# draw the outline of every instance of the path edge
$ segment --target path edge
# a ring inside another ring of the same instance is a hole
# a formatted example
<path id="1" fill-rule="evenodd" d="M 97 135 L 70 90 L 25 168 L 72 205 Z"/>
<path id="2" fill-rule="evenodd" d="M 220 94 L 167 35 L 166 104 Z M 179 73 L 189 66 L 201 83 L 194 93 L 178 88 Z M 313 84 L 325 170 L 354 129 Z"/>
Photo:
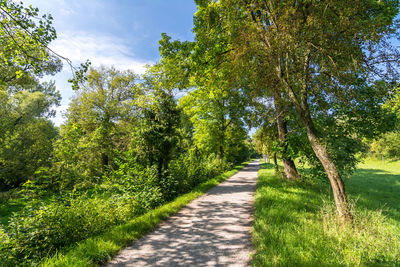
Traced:
<path id="1" fill-rule="evenodd" d="M 189 192 L 177 197 L 174 200 L 152 210 L 123 224 L 112 227 L 105 233 L 82 240 L 70 248 L 58 251 L 56 254 L 43 260 L 40 265 L 44 267 L 57 266 L 99 266 L 105 264 L 125 248 L 129 246 L 134 242 L 155 229 L 170 217 L 178 212 L 192 201 L 207 193 L 211 189 L 234 175 L 258 159 L 252 159 L 236 166 L 230 170 L 196 186 Z"/>

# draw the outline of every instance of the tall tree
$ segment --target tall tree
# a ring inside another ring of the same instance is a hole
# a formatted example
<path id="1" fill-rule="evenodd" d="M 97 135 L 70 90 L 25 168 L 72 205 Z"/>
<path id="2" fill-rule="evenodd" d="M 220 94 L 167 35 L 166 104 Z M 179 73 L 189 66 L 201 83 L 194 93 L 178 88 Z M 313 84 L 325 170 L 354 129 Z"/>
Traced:
<path id="1" fill-rule="evenodd" d="M 143 94 L 136 102 L 137 108 L 137 112 L 136 116 L 137 124 L 133 126 L 132 149 L 137 156 L 138 163 L 148 167 L 157 166 L 158 176 L 161 179 L 164 174 L 168 169 L 168 165 L 180 149 L 178 145 L 181 139 L 181 110 L 178 106 L 172 90 L 168 89 L 168 86 L 156 64 L 146 72 L 140 85 Z"/>
<path id="2" fill-rule="evenodd" d="M 382 64 L 377 69 L 377 64 L 382 62 L 389 63 L 397 58 L 395 53 L 385 58 L 384 41 L 394 31 L 393 20 L 398 10 L 398 1 L 293 1 L 224 0 L 222 1 L 197 1 L 199 10 L 195 16 L 195 31 L 198 50 L 208 60 L 221 60 L 221 56 L 228 53 L 240 56 L 246 46 L 254 51 L 252 56 L 261 60 L 277 82 L 280 92 L 287 95 L 306 131 L 311 147 L 324 168 L 331 183 L 338 214 L 345 219 L 350 218 L 349 210 L 343 181 L 332 156 L 333 152 L 328 150 L 312 116 L 312 109 L 319 95 L 328 95 L 332 98 L 341 98 L 352 90 L 352 79 L 365 76 L 373 78 L 371 70 L 375 75 L 382 74 Z M 393 69 L 385 74 L 392 74 Z"/>
<path id="3" fill-rule="evenodd" d="M 194 136 L 195 143 L 204 153 L 215 153 L 220 159 L 227 158 L 234 159 L 234 154 L 238 154 L 239 149 L 247 137 L 244 133 L 240 138 L 231 131 L 236 131 L 236 133 L 243 133 L 245 124 L 250 114 L 249 109 L 249 101 L 248 96 L 239 85 L 239 81 L 235 76 L 235 74 L 223 60 L 217 69 L 212 61 L 205 64 L 196 65 L 195 61 L 196 55 L 193 55 L 197 43 L 193 42 L 189 42 L 171 41 L 171 38 L 163 33 L 160 42 L 160 50 L 161 58 L 159 66 L 162 71 L 164 83 L 171 88 L 188 89 L 187 93 L 180 99 L 180 104 L 184 110 L 190 117 L 195 129 Z M 229 150 L 233 154 L 225 153 Z M 233 138 L 229 140 L 228 135 Z"/>
<path id="4" fill-rule="evenodd" d="M 58 131 L 51 122 L 49 118 L 53 116 L 55 112 L 53 107 L 60 104 L 60 94 L 56 89 L 53 82 L 40 84 L 38 81 L 32 80 L 23 88 L 19 88 L 15 91 L 5 89 L 0 91 L 0 187 L 8 188 L 17 186 L 29 179 L 33 178 L 35 171 L 40 167 L 50 167 L 50 161 L 53 148 L 53 142 L 58 135 Z"/>
<path id="5" fill-rule="evenodd" d="M 287 147 L 286 136 L 287 138 L 286 112 L 285 101 L 282 101 L 278 86 L 279 86 L 277 79 L 273 75 L 265 59 L 265 55 L 259 52 L 259 45 L 246 39 L 243 40 L 242 32 L 238 31 L 238 25 L 242 24 L 239 16 L 235 22 L 235 13 L 230 10 L 226 9 L 224 5 L 213 1 L 198 1 L 199 10 L 196 12 L 194 20 L 196 37 L 194 49 L 192 56 L 193 66 L 192 71 L 197 72 L 202 79 L 208 79 L 206 74 L 219 71 L 222 69 L 228 69 L 231 73 L 229 80 L 233 80 L 246 90 L 246 94 L 251 98 L 260 97 L 272 97 L 275 103 L 276 119 L 278 121 L 279 139 L 284 152 Z M 286 176 L 291 179 L 299 178 L 294 162 L 287 153 L 283 153 L 282 157 Z M 231 20 L 228 22 L 218 17 L 223 13 L 222 17 Z"/>
<path id="6" fill-rule="evenodd" d="M 124 121 L 129 121 L 134 115 L 135 111 L 135 107 L 133 103 L 138 93 L 138 89 L 136 85 L 136 75 L 130 71 L 120 71 L 113 68 L 108 68 L 102 67 L 98 69 L 91 69 L 87 76 L 87 82 L 77 90 L 76 94 L 71 103 L 66 114 L 67 121 L 61 128 L 61 137 L 57 144 L 56 156 L 57 154 L 56 167 L 61 174 L 68 180 L 69 176 L 74 177 L 80 174 L 92 181 L 98 181 L 104 173 L 109 167 L 114 156 L 114 149 L 121 148 L 120 143 L 129 132 L 125 131 L 125 127 L 117 127 L 123 125 Z"/>
<path id="7" fill-rule="evenodd" d="M 243 120 L 246 115 L 247 109 L 247 101 L 245 96 L 241 90 L 227 87 L 221 84 L 221 87 L 200 87 L 192 90 L 185 96 L 180 99 L 180 104 L 190 117 L 195 129 L 194 137 L 195 143 L 201 150 L 208 154 L 213 153 L 217 155 L 222 159 L 233 156 L 226 153 L 229 146 L 231 149 L 236 141 L 238 145 L 246 139 L 246 134 L 242 135 L 242 140 L 235 138 L 230 139 L 228 135 L 232 129 L 236 129 L 237 133 L 241 132 L 244 126 Z"/>

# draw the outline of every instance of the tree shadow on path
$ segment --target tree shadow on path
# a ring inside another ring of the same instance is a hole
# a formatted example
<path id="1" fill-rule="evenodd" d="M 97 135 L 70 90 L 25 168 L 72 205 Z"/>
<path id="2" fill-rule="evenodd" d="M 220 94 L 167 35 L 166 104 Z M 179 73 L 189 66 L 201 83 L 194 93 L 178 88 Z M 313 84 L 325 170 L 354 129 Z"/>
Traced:
<path id="1" fill-rule="evenodd" d="M 153 232 L 134 243 L 132 247 L 127 248 L 107 266 L 247 266 L 249 262 L 249 255 L 252 245 L 250 233 L 253 209 L 253 196 L 257 177 L 258 163 L 249 166 L 229 179 L 209 191 L 205 195 L 194 201 L 163 223 Z"/>

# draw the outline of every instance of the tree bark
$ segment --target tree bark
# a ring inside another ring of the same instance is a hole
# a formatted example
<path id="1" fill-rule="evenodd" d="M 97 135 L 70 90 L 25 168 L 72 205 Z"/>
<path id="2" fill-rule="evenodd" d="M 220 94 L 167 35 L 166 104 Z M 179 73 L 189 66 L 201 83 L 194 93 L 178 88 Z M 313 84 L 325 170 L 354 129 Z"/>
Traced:
<path id="1" fill-rule="evenodd" d="M 294 91 L 289 91 L 290 98 L 292 99 L 298 112 L 299 117 L 303 124 L 306 129 L 308 139 L 315 154 L 318 158 L 323 166 L 327 174 L 328 178 L 330 182 L 333 193 L 337 211 L 339 216 L 345 219 L 345 221 L 352 220 L 350 212 L 344 183 L 335 165 L 326 148 L 323 144 L 318 136 L 317 131 L 311 117 L 307 100 L 306 96 L 303 95 L 301 105 L 297 100 L 293 92 Z"/>
<path id="2" fill-rule="evenodd" d="M 288 179 L 297 179 L 300 177 L 295 166 L 294 161 L 286 156 L 287 150 L 286 135 L 287 137 L 287 125 L 284 119 L 285 112 L 282 104 L 282 100 L 280 94 L 277 89 L 274 89 L 274 103 L 275 107 L 277 124 L 278 128 L 278 133 L 280 144 L 283 148 L 282 158 L 285 174 Z"/>
<path id="3" fill-rule="evenodd" d="M 282 75 L 281 63 L 281 59 L 280 59 L 276 69 L 278 77 L 287 91 L 288 94 L 291 101 L 294 105 L 302 123 L 306 129 L 308 139 L 315 154 L 323 166 L 326 172 L 331 185 L 338 215 L 346 221 L 352 221 L 352 217 L 349 206 L 345 189 L 344 183 L 335 165 L 326 148 L 323 144 L 318 136 L 315 126 L 311 117 L 308 101 L 307 85 L 310 51 L 308 51 L 305 55 L 303 67 L 303 77 L 301 82 L 301 86 L 299 94 L 299 99 L 298 97 L 289 83 Z M 286 76 L 289 76 L 289 72 L 286 68 Z M 288 60 L 288 55 L 286 55 L 286 64 Z"/>
<path id="4" fill-rule="evenodd" d="M 306 116 L 301 118 L 305 127 L 307 131 L 307 135 L 313 150 L 316 155 L 322 164 L 326 172 L 330 182 L 332 189 L 337 210 L 339 216 L 347 220 L 351 220 L 352 218 L 350 212 L 344 183 L 337 169 L 326 148 L 322 143 L 320 139 L 317 135 L 315 127 L 310 116 Z"/>

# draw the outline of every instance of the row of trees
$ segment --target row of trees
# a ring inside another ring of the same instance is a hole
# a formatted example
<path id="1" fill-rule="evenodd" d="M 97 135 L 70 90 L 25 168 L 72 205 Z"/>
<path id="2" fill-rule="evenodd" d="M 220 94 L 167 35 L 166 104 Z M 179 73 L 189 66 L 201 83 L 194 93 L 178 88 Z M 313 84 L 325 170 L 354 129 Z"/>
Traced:
<path id="1" fill-rule="evenodd" d="M 391 38 L 396 38 L 398 27 L 394 20 L 399 8 L 399 1 L 337 1 L 223 0 L 218 1 L 197 0 L 198 9 L 194 17 L 195 42 L 171 42 L 168 36 L 164 35 L 161 41 L 164 70 L 172 76 L 179 78 L 176 86 L 204 88 L 213 95 L 214 88 L 221 88 L 233 96 L 233 92 L 243 92 L 244 98 L 254 115 L 259 117 L 252 122 L 258 122 L 263 126 L 257 135 L 261 140 L 266 136 L 268 141 L 263 142 L 267 151 L 278 150 L 282 156 L 285 173 L 289 179 L 297 179 L 299 175 L 293 160 L 301 156 L 313 166 L 323 170 L 330 182 L 339 216 L 346 221 L 351 219 L 343 178 L 349 175 L 355 167 L 357 153 L 363 150 L 363 138 L 372 138 L 394 127 L 395 116 L 382 106 L 390 96 L 389 92 L 396 86 L 399 54 L 390 44 Z"/>
<path id="2" fill-rule="evenodd" d="M 223 103 L 210 101 L 197 92 L 192 92 L 181 98 L 179 106 L 172 91 L 163 87 L 159 75 L 151 70 L 141 78 L 129 71 L 119 71 L 113 68 L 91 69 L 86 76 L 86 81 L 76 92 L 66 114 L 66 121 L 60 131 L 48 120 L 54 112 L 51 108 L 60 103 L 60 96 L 52 83 L 41 84 L 32 89 L 22 86 L 13 92 L 3 91 L 2 111 L 3 129 L 9 129 L 3 132 L 1 154 L 2 162 L 1 183 L 4 188 L 16 187 L 28 180 L 37 177 L 49 177 L 45 182 L 54 187 L 70 188 L 77 184 L 102 182 L 104 175 L 118 167 L 117 160 L 133 161 L 143 168 L 155 166 L 159 179 L 167 172 L 170 161 L 193 149 L 198 151 L 199 157 L 205 158 L 214 153 L 221 161 L 236 163 L 246 159 L 250 153 L 247 132 L 239 115 L 233 120 L 225 121 L 225 108 L 231 108 L 228 102 Z"/>
<path id="3" fill-rule="evenodd" d="M 74 72 L 74 78 L 70 80 L 75 93 L 65 115 L 65 122 L 59 129 L 50 121 L 61 98 L 53 82 L 40 82 L 41 76 L 54 74 L 60 70 L 64 59 L 49 49 L 48 45 L 56 36 L 50 14 L 40 17 L 37 9 L 6 0 L 0 0 L 0 69 L 0 202 L 7 201 L 7 196 L 18 197 L 17 203 L 21 203 L 11 215 L 6 214 L 8 220 L 4 225 L 0 224 L 0 261 L 4 266 L 21 265 L 39 265 L 43 259 L 81 240 L 104 232 L 116 225 L 124 223 L 190 190 L 196 185 L 224 172 L 234 164 L 248 159 L 254 151 L 246 131 L 246 98 L 245 93 L 214 86 L 212 94 L 204 87 L 185 87 L 187 91 L 178 93 L 175 85 L 178 77 L 171 76 L 161 64 L 149 66 L 145 74 L 139 76 L 132 72 L 103 67 L 90 69 L 84 64 Z M 172 64 L 168 71 L 174 70 Z M 182 78 L 182 84 L 188 82 Z"/>
<path id="4" fill-rule="evenodd" d="M 246 159 L 249 155 L 246 132 L 240 118 L 234 123 L 228 123 L 220 129 L 220 123 L 218 110 L 213 110 L 213 103 L 203 102 L 207 100 L 191 93 L 181 98 L 178 104 L 172 90 L 165 87 L 161 76 L 156 67 L 152 67 L 141 78 L 129 71 L 121 71 L 106 68 L 92 69 L 87 76 L 87 80 L 84 85 L 77 90 L 77 95 L 73 98 L 66 115 L 67 121 L 61 128 L 60 138 L 56 143 L 52 172 L 61 180 L 76 183 L 77 179 L 82 182 L 90 178 L 93 183 L 101 182 L 103 175 L 118 168 L 121 161 L 133 161 L 142 168 L 156 167 L 158 179 L 163 178 L 168 172 L 171 161 L 192 150 L 197 151 L 198 157 L 203 158 L 213 155 L 223 162 L 236 163 Z"/>
<path id="5" fill-rule="evenodd" d="M 61 70 L 63 58 L 48 48 L 48 44 L 56 38 L 51 15 L 39 16 L 38 8 L 28 7 L 6 0 L 1 0 L 0 5 L 1 26 L 0 123 L 0 191 L 21 186 L 27 181 L 41 184 L 54 189 L 71 188 L 78 185 L 89 185 L 103 182 L 107 175 L 119 169 L 123 163 L 133 164 L 139 169 L 155 168 L 159 180 L 168 176 L 170 162 L 190 154 L 204 160 L 212 157 L 226 167 L 228 163 L 235 163 L 245 159 L 251 154 L 251 147 L 243 118 L 245 114 L 239 110 L 247 104 L 240 99 L 244 97 L 239 92 L 234 96 L 216 87 L 215 96 L 211 98 L 206 90 L 187 91 L 178 101 L 175 88 L 168 77 L 159 65 L 149 67 L 146 74 L 139 76 L 130 71 L 121 71 L 111 68 L 88 69 L 87 64 L 76 71 L 72 83 L 76 92 L 65 116 L 67 121 L 59 129 L 51 123 L 50 118 L 55 115 L 55 109 L 60 103 L 61 97 L 53 82 L 39 82 L 42 75 L 51 75 Z"/>
<path id="6" fill-rule="evenodd" d="M 160 41 L 161 60 L 140 78 L 131 72 L 102 68 L 88 72 L 85 64 L 73 80 L 76 93 L 66 115 L 67 121 L 59 132 L 48 120 L 54 114 L 53 107 L 59 104 L 60 96 L 52 83 L 40 83 L 38 79 L 44 74 L 53 74 L 61 69 L 60 57 L 47 48 L 48 43 L 56 37 L 50 14 L 38 19 L 38 9 L 3 0 L 1 4 L 2 34 L 1 120 L 0 183 L 3 189 L 18 186 L 28 179 L 47 177 L 45 182 L 58 188 L 102 182 L 107 174 L 114 172 L 123 164 L 133 164 L 141 169 L 154 167 L 159 181 L 168 176 L 169 166 L 182 156 L 205 158 L 212 154 L 219 160 L 233 162 L 242 160 L 251 153 L 246 131 L 246 126 L 262 126 L 255 137 L 268 154 L 279 153 L 283 160 L 285 175 L 290 179 L 296 179 L 300 176 L 293 160 L 300 156 L 318 171 L 323 170 L 330 182 L 339 215 L 346 220 L 351 218 L 343 181 L 355 168 L 356 154 L 364 149 L 363 140 L 373 138 L 394 127 L 395 113 L 382 105 L 396 95 L 389 92 L 396 86 L 398 53 L 388 42 L 397 34 L 397 25 L 394 21 L 400 4 L 396 1 L 322 1 L 197 0 L 198 9 L 194 17 L 195 40 L 191 42 L 172 41 L 165 33 Z M 184 91 L 178 102 L 175 96 L 177 88 Z"/>

